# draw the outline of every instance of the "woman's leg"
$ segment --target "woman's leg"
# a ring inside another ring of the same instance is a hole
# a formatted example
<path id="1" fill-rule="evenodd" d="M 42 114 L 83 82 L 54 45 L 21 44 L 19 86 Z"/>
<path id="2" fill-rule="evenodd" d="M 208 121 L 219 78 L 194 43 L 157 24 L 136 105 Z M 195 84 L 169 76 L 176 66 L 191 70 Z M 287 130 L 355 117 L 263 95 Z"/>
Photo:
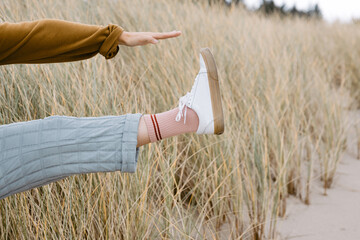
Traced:
<path id="1" fill-rule="evenodd" d="M 144 119 L 142 116 L 140 119 L 138 130 L 137 141 L 137 147 L 143 146 L 144 145 L 150 143 L 150 139 L 149 136 Z"/>
<path id="2" fill-rule="evenodd" d="M 47 184 L 74 174 L 117 171 L 128 172 L 135 172 L 138 155 L 138 147 L 150 143 L 150 139 L 146 124 L 146 120 L 150 115 L 141 116 L 141 114 L 129 114 L 121 116 L 112 116 L 93 118 L 80 118 L 61 116 L 54 116 L 43 119 L 0 126 L 0 199 L 10 195 Z M 191 122 L 191 113 L 187 124 L 180 123 L 175 121 L 174 110 L 168 112 L 157 114 L 158 122 L 163 128 L 163 138 L 184 133 L 189 131 L 188 127 Z M 176 129 L 165 130 L 167 122 L 172 122 L 177 125 Z M 194 112 L 193 117 L 198 118 Z"/>
<path id="3" fill-rule="evenodd" d="M 54 116 L 43 119 L 0 126 L 0 199 L 13 194 L 44 185 L 71 175 L 84 173 L 117 171 L 128 172 L 135 172 L 138 158 L 138 147 L 148 143 L 158 141 L 165 138 L 189 132 L 196 132 L 200 134 L 221 134 L 224 130 L 224 124 L 219 85 L 215 64 L 210 51 L 206 49 L 201 51 L 200 62 L 200 70 L 191 92 L 180 98 L 178 108 L 163 113 L 150 115 L 130 114 L 119 116 L 114 116 L 91 118 L 80 118 L 60 116 Z"/>

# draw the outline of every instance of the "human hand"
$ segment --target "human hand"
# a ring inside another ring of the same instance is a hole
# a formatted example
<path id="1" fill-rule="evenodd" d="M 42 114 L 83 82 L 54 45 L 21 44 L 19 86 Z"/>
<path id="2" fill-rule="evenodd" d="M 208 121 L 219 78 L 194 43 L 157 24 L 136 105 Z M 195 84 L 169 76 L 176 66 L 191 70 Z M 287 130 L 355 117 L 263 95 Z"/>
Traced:
<path id="1" fill-rule="evenodd" d="M 159 42 L 159 40 L 160 40 L 177 37 L 182 33 L 179 31 L 165 32 L 161 33 L 157 32 L 125 32 L 125 31 L 120 35 L 119 40 L 119 44 L 129 46 L 131 47 L 136 46 L 140 46 L 148 44 L 155 44 Z"/>

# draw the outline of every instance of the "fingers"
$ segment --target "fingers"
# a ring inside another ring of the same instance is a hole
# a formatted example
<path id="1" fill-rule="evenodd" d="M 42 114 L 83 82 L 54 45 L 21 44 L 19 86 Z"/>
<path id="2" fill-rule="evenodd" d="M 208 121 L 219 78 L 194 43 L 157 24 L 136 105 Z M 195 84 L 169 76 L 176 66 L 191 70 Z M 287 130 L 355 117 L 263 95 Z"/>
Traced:
<path id="1" fill-rule="evenodd" d="M 162 41 L 164 39 L 173 38 L 178 36 L 182 34 L 181 33 L 180 31 L 172 31 L 174 32 L 169 32 L 159 33 L 149 32 L 147 33 L 149 37 L 148 39 L 147 37 L 146 43 L 157 44 L 161 38 Z"/>
<path id="2" fill-rule="evenodd" d="M 150 36 L 145 37 L 143 40 L 143 41 L 141 45 L 152 44 L 156 44 L 160 41 L 158 40 L 153 37 L 149 35 Z"/>
<path id="3" fill-rule="evenodd" d="M 162 33 L 158 32 L 123 32 L 120 37 L 119 40 L 119 44 L 123 44 L 124 45 L 133 47 L 134 46 L 141 46 L 149 44 L 157 44 L 160 40 L 177 37 L 177 36 L 181 35 L 181 31 L 174 31 L 170 32 L 166 32 Z"/>
<path id="4" fill-rule="evenodd" d="M 156 39 L 165 39 L 177 37 L 182 34 L 181 33 L 180 31 L 172 31 L 172 32 L 156 33 L 151 33 L 152 37 L 154 37 Z"/>

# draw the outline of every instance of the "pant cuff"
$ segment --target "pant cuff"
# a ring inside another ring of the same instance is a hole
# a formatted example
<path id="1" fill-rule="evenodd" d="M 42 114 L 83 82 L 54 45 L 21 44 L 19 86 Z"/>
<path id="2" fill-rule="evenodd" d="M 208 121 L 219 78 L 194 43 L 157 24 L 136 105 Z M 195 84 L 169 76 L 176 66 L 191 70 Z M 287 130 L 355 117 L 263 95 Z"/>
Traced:
<path id="1" fill-rule="evenodd" d="M 133 173 L 136 171 L 137 162 L 139 153 L 139 148 L 137 148 L 137 139 L 139 122 L 142 114 L 127 114 L 126 117 L 123 132 L 121 144 L 121 153 L 120 151 L 121 157 L 118 159 L 121 159 L 120 165 L 118 169 L 122 172 L 126 172 Z"/>

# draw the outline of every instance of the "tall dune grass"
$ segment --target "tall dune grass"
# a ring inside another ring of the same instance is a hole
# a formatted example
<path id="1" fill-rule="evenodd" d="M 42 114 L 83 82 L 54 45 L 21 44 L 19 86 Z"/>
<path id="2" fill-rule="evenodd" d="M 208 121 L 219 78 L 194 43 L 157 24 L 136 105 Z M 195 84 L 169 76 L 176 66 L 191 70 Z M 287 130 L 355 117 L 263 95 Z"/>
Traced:
<path id="1" fill-rule="evenodd" d="M 115 115 L 138 112 L 145 113 L 161 112 L 176 106 L 179 97 L 190 90 L 198 68 L 199 48 L 206 46 L 211 48 L 217 62 L 221 83 L 226 130 L 222 136 L 199 136 L 192 134 L 177 137 L 142 147 L 136 174 L 108 173 L 74 176 L 46 186 L 0 200 L 0 239 L 72 238 L 107 239 L 252 239 L 275 238 L 277 218 L 286 213 L 286 197 L 291 194 L 300 198 L 307 204 L 311 203 L 311 183 L 317 178 L 321 178 L 325 189 L 331 186 L 339 158 L 344 146 L 344 127 L 341 120 L 342 110 L 337 89 L 342 88 L 351 90 L 356 98 L 359 88 L 359 49 L 360 31 L 356 25 L 329 24 L 314 20 L 267 18 L 248 13 L 240 8 L 227 8 L 223 6 L 211 6 L 185 1 L 146 0 L 126 1 L 99 0 L 87 1 L 4 0 L 0 7 L 0 20 L 14 22 L 47 18 L 55 18 L 91 24 L 117 23 L 129 31 L 156 31 L 181 30 L 183 34 L 180 38 L 164 41 L 155 46 L 128 48 L 122 46 L 116 59 L 106 61 L 100 56 L 82 62 L 35 65 L 12 65 L 0 67 L 0 123 L 4 124 L 41 118 L 51 115 L 92 116 Z"/>

